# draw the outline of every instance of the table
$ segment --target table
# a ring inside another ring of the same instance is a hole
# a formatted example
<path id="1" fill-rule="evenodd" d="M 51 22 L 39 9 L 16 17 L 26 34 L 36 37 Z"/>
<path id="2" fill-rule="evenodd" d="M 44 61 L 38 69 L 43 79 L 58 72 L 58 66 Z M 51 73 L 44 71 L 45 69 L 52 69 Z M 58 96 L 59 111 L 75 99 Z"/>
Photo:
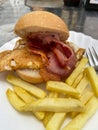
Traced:
<path id="1" fill-rule="evenodd" d="M 77 32 L 81 32 L 87 35 L 91 36 L 96 39 L 98 39 L 98 11 L 93 11 L 85 10 L 83 6 L 77 7 L 67 7 L 63 5 L 60 7 L 57 6 L 53 7 L 49 5 L 49 7 L 41 7 L 42 10 L 46 10 L 54 13 L 61 17 L 66 23 L 68 26 L 69 30 L 72 30 Z M 0 2 L 0 46 L 2 45 L 8 41 L 12 39 L 17 36 L 14 33 L 14 26 L 17 21 L 19 17 L 26 13 L 30 12 L 35 9 L 35 8 L 34 4 L 31 4 L 31 9 L 28 5 L 27 7 L 27 0 L 3 0 L 3 3 Z M 40 5 L 39 6 L 40 8 Z"/>

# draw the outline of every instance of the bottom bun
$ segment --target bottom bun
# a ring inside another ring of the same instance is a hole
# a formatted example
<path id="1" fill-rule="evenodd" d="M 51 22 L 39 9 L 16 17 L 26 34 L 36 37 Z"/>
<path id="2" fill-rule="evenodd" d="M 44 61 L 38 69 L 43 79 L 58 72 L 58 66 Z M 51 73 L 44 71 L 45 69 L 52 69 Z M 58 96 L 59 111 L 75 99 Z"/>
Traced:
<path id="1" fill-rule="evenodd" d="M 20 78 L 28 82 L 36 84 L 36 83 L 40 83 L 44 82 L 41 76 L 40 75 L 38 70 L 24 69 L 20 69 L 22 70 L 17 70 L 16 72 Z"/>

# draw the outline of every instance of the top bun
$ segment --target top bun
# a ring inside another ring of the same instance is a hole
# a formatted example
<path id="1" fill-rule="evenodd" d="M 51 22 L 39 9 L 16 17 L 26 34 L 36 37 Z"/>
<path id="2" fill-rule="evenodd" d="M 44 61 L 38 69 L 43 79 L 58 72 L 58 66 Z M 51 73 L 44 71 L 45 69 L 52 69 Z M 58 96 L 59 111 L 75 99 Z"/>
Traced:
<path id="1" fill-rule="evenodd" d="M 15 33 L 22 38 L 26 38 L 30 37 L 31 34 L 40 32 L 43 33 L 58 33 L 61 40 L 64 41 L 68 38 L 69 34 L 69 31 L 67 26 L 61 18 L 54 14 L 46 11 L 33 11 L 31 12 L 26 14 L 20 18 L 16 24 L 15 29 Z"/>

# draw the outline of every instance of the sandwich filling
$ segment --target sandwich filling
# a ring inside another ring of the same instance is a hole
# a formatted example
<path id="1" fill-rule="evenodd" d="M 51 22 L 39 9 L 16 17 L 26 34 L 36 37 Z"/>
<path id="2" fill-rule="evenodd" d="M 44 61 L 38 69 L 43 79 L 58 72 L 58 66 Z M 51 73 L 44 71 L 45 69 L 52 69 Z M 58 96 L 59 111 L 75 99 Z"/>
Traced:
<path id="1" fill-rule="evenodd" d="M 12 50 L 7 51 L 3 52 L 0 53 L 1 62 L 0 63 L 0 71 L 11 70 L 23 70 L 28 69 L 33 70 L 37 70 L 43 79 L 44 81 L 51 80 L 60 80 L 68 77 L 75 67 L 77 61 L 76 54 L 73 49 L 69 45 L 64 43 L 59 39 L 59 35 L 55 33 L 35 33 L 35 34 L 28 38 L 23 40 L 24 39 L 22 39 L 18 41 L 19 45 L 15 48 Z"/>
<path id="2" fill-rule="evenodd" d="M 29 49 L 29 51 L 33 53 L 41 56 L 43 63 L 44 61 L 45 66 L 43 71 L 46 71 L 54 74 L 57 75 L 62 78 L 64 77 L 64 78 L 68 77 L 75 67 L 76 63 L 76 55 L 74 51 L 70 46 L 66 44 L 61 41 L 60 40 L 58 34 L 53 34 L 45 33 L 47 34 L 40 33 L 35 35 L 31 38 L 29 38 L 27 45 Z M 42 70 L 41 71 L 42 73 Z"/>

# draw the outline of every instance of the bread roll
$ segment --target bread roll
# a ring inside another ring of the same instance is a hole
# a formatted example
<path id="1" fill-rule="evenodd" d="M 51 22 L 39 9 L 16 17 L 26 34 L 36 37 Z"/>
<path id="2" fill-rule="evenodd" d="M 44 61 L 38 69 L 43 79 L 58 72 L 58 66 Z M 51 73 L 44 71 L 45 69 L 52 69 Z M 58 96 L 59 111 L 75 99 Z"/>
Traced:
<path id="1" fill-rule="evenodd" d="M 25 69 L 21 69 L 16 71 L 19 77 L 24 80 L 31 83 L 35 83 L 34 84 L 43 82 L 43 80 L 41 76 L 40 75 L 38 70 Z"/>
<path id="2" fill-rule="evenodd" d="M 61 18 L 54 14 L 46 11 L 33 11 L 31 12 L 26 14 L 20 18 L 16 24 L 15 29 L 15 33 L 22 38 L 27 38 L 29 37 L 30 39 L 30 35 L 31 37 L 34 32 L 34 34 L 36 33 L 40 33 L 38 32 L 45 33 L 55 33 L 59 34 L 60 40 L 65 41 L 69 36 L 69 31 L 66 24 L 64 22 Z"/>

